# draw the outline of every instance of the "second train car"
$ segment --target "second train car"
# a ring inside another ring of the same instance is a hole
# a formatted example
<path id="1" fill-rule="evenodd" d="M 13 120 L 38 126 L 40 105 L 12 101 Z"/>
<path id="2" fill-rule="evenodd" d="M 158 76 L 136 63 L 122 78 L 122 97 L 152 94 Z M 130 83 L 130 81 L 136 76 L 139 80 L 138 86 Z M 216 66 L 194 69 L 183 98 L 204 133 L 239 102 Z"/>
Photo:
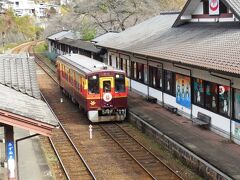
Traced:
<path id="1" fill-rule="evenodd" d="M 85 56 L 77 54 L 66 54 L 58 57 L 56 62 L 57 66 L 57 74 L 61 89 L 66 92 L 71 96 L 72 100 L 77 102 L 80 108 L 84 109 L 88 116 L 88 119 L 93 122 L 114 121 L 122 121 L 126 118 L 127 108 L 128 86 L 127 79 L 124 71 L 116 69 L 103 63 Z"/>

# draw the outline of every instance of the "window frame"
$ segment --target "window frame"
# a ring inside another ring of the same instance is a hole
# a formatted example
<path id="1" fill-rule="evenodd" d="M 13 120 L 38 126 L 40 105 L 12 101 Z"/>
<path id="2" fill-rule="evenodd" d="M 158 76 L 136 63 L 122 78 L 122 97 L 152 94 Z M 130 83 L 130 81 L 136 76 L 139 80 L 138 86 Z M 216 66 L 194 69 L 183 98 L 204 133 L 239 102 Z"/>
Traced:
<path id="1" fill-rule="evenodd" d="M 172 71 L 164 69 L 164 73 L 162 74 L 164 74 L 163 79 L 164 79 L 163 84 L 163 92 L 172 96 L 176 96 L 176 73 Z M 167 88 L 166 89 L 167 84 L 166 86 L 167 79 L 166 79 L 168 71 L 170 74 L 171 72 L 171 79 L 170 86 L 171 84 L 170 89 L 171 90 L 166 90 Z"/>

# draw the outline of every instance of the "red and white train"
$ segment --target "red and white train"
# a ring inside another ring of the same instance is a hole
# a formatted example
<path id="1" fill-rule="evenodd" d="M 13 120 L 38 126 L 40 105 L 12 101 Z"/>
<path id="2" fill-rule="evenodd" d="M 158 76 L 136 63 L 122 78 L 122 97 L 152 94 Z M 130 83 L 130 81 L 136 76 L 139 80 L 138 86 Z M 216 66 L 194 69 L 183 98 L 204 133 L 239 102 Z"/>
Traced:
<path id="1" fill-rule="evenodd" d="M 128 82 L 124 71 L 116 69 L 103 63 L 85 56 L 77 54 L 66 54 L 58 57 L 56 62 L 57 64 L 57 74 L 61 89 L 66 92 L 72 97 L 72 100 L 78 103 L 80 108 L 83 108 L 88 115 L 88 119 L 93 122 L 114 121 L 123 121 L 126 117 L 127 108 L 128 86 Z"/>

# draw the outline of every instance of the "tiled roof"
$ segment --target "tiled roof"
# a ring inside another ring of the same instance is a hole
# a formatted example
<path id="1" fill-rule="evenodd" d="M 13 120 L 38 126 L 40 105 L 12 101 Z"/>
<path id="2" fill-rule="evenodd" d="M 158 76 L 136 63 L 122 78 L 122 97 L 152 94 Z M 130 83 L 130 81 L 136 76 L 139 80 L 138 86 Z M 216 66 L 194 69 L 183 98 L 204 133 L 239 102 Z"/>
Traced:
<path id="1" fill-rule="evenodd" d="M 113 38 L 119 33 L 113 32 L 108 32 L 104 34 L 99 36 L 92 40 L 92 42 L 98 43 L 99 42 L 105 42 L 103 41 L 110 39 L 108 38 Z"/>
<path id="2" fill-rule="evenodd" d="M 228 4 L 232 10 L 237 14 L 234 15 L 238 16 L 239 21 L 240 19 L 240 0 L 224 0 L 226 4 Z"/>
<path id="3" fill-rule="evenodd" d="M 39 100 L 17 91 L 9 87 L 0 84 L 0 94 L 1 92 L 0 101 L 0 110 L 2 110 L 16 114 L 25 117 L 33 119 L 33 120 L 52 125 L 56 126 L 58 125 L 58 121 L 57 120 L 48 107 L 42 100 Z"/>
<path id="4" fill-rule="evenodd" d="M 169 15 L 160 15 L 152 18 L 136 25 L 127 29 L 126 30 L 111 37 L 107 39 L 102 40 L 99 40 L 96 44 L 100 46 L 112 48 L 122 49 L 127 46 L 137 44 L 143 40 L 148 38 L 160 32 L 164 31 L 170 27 L 171 27 L 177 16 L 177 14 L 173 14 Z"/>
<path id="5" fill-rule="evenodd" d="M 168 60 L 172 62 L 181 63 L 195 66 L 209 69 L 227 72 L 235 74 L 240 74 L 240 22 L 205 23 L 191 23 L 174 28 L 171 27 L 177 16 L 164 15 L 160 15 L 128 29 L 107 41 L 96 43 L 100 46 L 124 51 Z"/>
<path id="6" fill-rule="evenodd" d="M 202 23 L 192 23 L 187 25 L 183 25 L 177 28 L 169 28 L 168 31 L 162 32 L 150 38 L 144 40 L 132 46 L 131 45 L 120 49 L 127 51 L 159 58 L 168 60 L 179 63 L 187 64 L 209 69 L 222 71 L 236 74 L 240 74 L 240 23 L 220 23 L 216 24 Z"/>
<path id="7" fill-rule="evenodd" d="M 34 59 L 35 58 L 27 56 L 27 54 L 2 54 L 0 57 L 0 110 L 2 110 L 34 120 L 52 125 L 57 126 L 58 122 L 48 107 L 41 99 L 40 93 L 37 81 L 36 73 L 36 69 Z"/>
<path id="8" fill-rule="evenodd" d="M 64 38 L 58 42 L 61 42 L 59 43 L 65 44 L 70 46 L 75 47 L 88 51 L 97 53 L 100 52 L 100 49 L 96 48 L 96 47 L 92 42 L 84 41 L 77 39 L 79 40 L 73 40 L 68 38 Z"/>
<path id="9" fill-rule="evenodd" d="M 21 54 L 23 55 L 0 55 L 0 84 L 2 84 L 21 92 L 38 99 L 40 99 L 40 94 L 36 78 L 36 71 L 34 59 L 33 57 L 29 57 L 25 54 Z"/>

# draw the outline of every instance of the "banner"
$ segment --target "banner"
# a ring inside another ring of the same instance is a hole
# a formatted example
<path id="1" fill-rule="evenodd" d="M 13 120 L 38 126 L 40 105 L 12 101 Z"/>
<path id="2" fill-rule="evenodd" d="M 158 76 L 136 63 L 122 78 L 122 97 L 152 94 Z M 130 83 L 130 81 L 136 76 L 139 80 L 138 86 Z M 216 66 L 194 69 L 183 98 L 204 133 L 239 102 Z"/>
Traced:
<path id="1" fill-rule="evenodd" d="M 177 103 L 189 109 L 191 108 L 191 90 L 190 77 L 178 74 L 176 74 L 176 103 Z"/>
<path id="2" fill-rule="evenodd" d="M 219 0 L 209 0 L 209 15 L 219 15 Z"/>

